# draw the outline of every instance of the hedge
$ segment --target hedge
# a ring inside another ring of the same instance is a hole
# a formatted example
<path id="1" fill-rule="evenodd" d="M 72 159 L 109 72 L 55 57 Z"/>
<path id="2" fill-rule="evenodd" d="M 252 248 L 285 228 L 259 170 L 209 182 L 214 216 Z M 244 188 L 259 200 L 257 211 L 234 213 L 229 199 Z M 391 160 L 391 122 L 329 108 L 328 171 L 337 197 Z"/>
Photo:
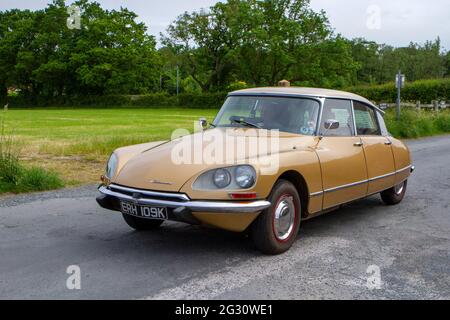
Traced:
<path id="1" fill-rule="evenodd" d="M 40 98 L 34 99 L 21 96 L 13 96 L 8 98 L 8 102 L 10 107 L 92 107 L 158 107 L 175 107 L 198 108 L 220 108 L 225 100 L 227 93 L 221 93 L 189 94 L 185 93 L 175 96 L 163 93 L 159 93 L 144 95 L 122 95 L 88 96 L 64 96 L 48 99 Z"/>
<path id="2" fill-rule="evenodd" d="M 442 79 L 424 80 L 408 83 L 404 87 L 401 92 L 402 101 L 414 102 L 419 101 L 423 103 L 430 103 L 435 100 L 441 100 L 446 101 L 450 100 L 450 79 Z M 389 84 L 370 86 L 364 86 L 347 88 L 346 91 L 352 92 L 360 95 L 378 103 L 389 102 L 395 102 L 397 98 L 397 90 L 394 83 L 389 83 Z"/>
<path id="3" fill-rule="evenodd" d="M 158 93 L 146 95 L 117 95 L 95 96 L 65 96 L 48 99 L 41 97 L 36 99 L 32 99 L 21 96 L 12 96 L 8 98 L 10 107 L 45 107 L 49 106 L 54 107 L 150 107 L 175 107 L 198 108 L 219 108 L 223 103 L 227 94 L 224 92 L 216 93 L 190 94 L 185 93 L 175 96 L 164 93 Z M 438 79 L 434 80 L 425 80 L 408 83 L 402 90 L 402 100 L 411 102 L 420 101 L 423 103 L 430 103 L 434 100 L 442 100 L 446 101 L 450 100 L 450 79 Z M 378 103 L 389 102 L 395 102 L 397 93 L 394 83 L 381 85 L 352 87 L 344 90 L 346 91 L 353 92 Z"/>

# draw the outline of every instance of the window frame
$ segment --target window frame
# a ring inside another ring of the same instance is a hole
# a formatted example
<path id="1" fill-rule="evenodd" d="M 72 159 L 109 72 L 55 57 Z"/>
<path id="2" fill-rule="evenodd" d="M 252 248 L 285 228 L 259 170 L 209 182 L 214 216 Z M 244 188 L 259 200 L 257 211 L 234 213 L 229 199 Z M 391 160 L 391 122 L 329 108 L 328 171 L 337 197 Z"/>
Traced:
<path id="1" fill-rule="evenodd" d="M 264 93 L 229 93 L 226 98 L 224 104 L 221 106 L 212 123 L 214 125 L 221 115 L 221 112 L 227 99 L 231 97 L 254 97 L 259 98 L 257 97 L 274 98 L 287 98 L 292 99 L 311 100 L 317 102 L 319 106 L 318 111 L 317 119 L 316 130 L 312 136 L 313 137 L 317 137 L 320 130 L 319 125 L 321 121 L 323 108 L 325 99 L 318 96 L 308 95 L 298 95 L 286 94 Z M 345 98 L 340 100 L 346 100 Z M 282 132 L 284 131 L 279 131 Z"/>
<path id="2" fill-rule="evenodd" d="M 352 100 L 352 107 L 354 116 L 355 136 L 359 136 L 364 137 L 364 136 L 369 137 L 383 137 L 383 131 L 380 124 L 378 116 L 379 111 L 377 109 L 370 105 L 361 101 L 357 100 Z M 355 112 L 355 102 L 359 103 L 365 106 L 369 109 L 373 111 L 375 120 L 377 125 L 378 126 L 379 134 L 362 135 L 358 134 L 358 130 L 356 121 Z"/>
<path id="3" fill-rule="evenodd" d="M 247 92 L 243 93 L 233 92 L 235 93 L 229 93 L 227 97 L 239 96 L 260 97 L 283 97 L 294 98 L 309 99 L 314 100 L 318 102 L 320 107 L 317 122 L 315 137 L 321 137 L 320 129 L 326 100 L 329 99 L 350 101 L 351 105 L 353 121 L 353 126 L 354 128 L 353 135 L 347 136 L 335 136 L 338 137 L 358 137 L 356 126 L 356 119 L 354 113 L 354 102 L 358 102 L 363 104 L 374 110 L 380 116 L 384 119 L 384 112 L 380 109 L 366 102 L 356 99 L 337 97 L 331 96 L 311 95 L 295 94 L 297 95 L 282 93 L 266 93 L 262 92 L 254 93 Z M 376 120 L 381 132 L 381 136 L 384 136 L 383 131 L 380 125 L 378 115 Z M 386 136 L 392 136 L 387 129 Z M 220 113 L 220 109 L 219 112 L 216 116 L 214 122 Z"/>
<path id="4" fill-rule="evenodd" d="M 355 122 L 355 118 L 353 105 L 353 101 L 354 100 L 350 99 L 331 97 L 327 97 L 322 99 L 319 121 L 317 128 L 317 136 L 320 137 L 334 138 L 347 137 L 353 137 L 357 136 L 357 132 Z M 352 117 L 353 121 L 351 122 L 353 126 L 352 130 L 350 135 L 334 136 L 323 135 L 321 131 L 322 126 L 323 114 L 325 109 L 325 105 L 327 101 L 328 100 L 337 100 L 349 102 L 351 110 L 350 111 L 350 116 Z"/>

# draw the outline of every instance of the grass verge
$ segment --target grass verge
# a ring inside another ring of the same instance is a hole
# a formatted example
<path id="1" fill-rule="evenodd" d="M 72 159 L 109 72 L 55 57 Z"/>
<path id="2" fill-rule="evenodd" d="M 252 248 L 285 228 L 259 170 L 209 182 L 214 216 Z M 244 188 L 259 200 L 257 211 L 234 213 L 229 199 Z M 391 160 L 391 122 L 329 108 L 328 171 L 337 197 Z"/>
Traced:
<path id="1" fill-rule="evenodd" d="M 397 138 L 417 138 L 449 133 L 450 133 L 450 110 L 446 110 L 439 112 L 410 109 L 402 109 L 400 122 L 396 120 L 395 111 L 391 110 L 388 111 L 385 118 L 390 133 Z"/>
<path id="2" fill-rule="evenodd" d="M 6 135 L 2 119 L 0 121 L 0 193 L 17 193 L 52 190 L 64 187 L 64 183 L 56 173 L 37 166 L 28 167 L 23 165 L 19 160 L 19 155 L 18 147 L 12 135 Z"/>
<path id="3" fill-rule="evenodd" d="M 155 109 L 144 108 L 136 109 L 131 108 L 99 109 L 64 109 L 49 108 L 45 109 L 11 109 L 4 113 L 8 131 L 14 132 L 14 144 L 21 143 L 19 158 L 20 166 L 20 174 L 8 174 L 17 178 L 5 188 L 5 182 L 0 182 L 0 193 L 6 189 L 22 192 L 30 190 L 54 189 L 61 185 L 55 177 L 55 173 L 64 179 L 64 184 L 72 186 L 88 183 L 98 182 L 110 153 L 118 147 L 154 141 L 169 140 L 174 129 L 187 129 L 192 131 L 194 124 L 202 116 L 211 121 L 219 110 L 205 109 L 183 109 L 177 108 Z M 391 133 L 398 138 L 415 138 L 450 133 L 450 110 L 438 112 L 403 109 L 401 121 L 397 122 L 395 118 L 395 110 L 389 110 L 386 116 L 387 125 Z M 26 179 L 27 175 L 38 176 L 47 182 L 41 185 L 34 179 Z M 43 169 L 47 174 L 33 172 L 28 173 L 34 166 Z M 14 166 L 6 168 L 10 165 L 6 162 L 4 171 L 12 172 L 16 170 Z"/>

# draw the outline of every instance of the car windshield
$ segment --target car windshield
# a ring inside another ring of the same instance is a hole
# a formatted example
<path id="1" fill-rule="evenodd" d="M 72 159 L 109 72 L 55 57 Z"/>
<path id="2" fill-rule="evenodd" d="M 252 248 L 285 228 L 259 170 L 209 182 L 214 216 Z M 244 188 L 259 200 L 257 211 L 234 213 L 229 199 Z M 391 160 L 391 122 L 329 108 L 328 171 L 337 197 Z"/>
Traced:
<path id="1" fill-rule="evenodd" d="M 214 122 L 213 125 L 217 127 L 251 127 L 305 135 L 314 135 L 316 131 L 320 106 L 318 101 L 306 98 L 265 97 L 251 96 L 232 96 L 227 98 L 225 103 Z"/>

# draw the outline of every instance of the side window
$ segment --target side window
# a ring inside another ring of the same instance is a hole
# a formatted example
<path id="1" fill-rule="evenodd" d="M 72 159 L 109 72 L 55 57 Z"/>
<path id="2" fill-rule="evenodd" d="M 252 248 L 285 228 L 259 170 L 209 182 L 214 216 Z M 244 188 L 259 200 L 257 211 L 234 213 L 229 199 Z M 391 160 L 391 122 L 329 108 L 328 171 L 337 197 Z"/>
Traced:
<path id="1" fill-rule="evenodd" d="M 381 112 L 377 111 L 376 113 L 377 115 L 379 126 L 380 124 L 381 134 L 384 136 L 390 136 L 390 134 L 386 125 L 383 114 Z"/>
<path id="2" fill-rule="evenodd" d="M 373 108 L 366 105 L 360 102 L 354 101 L 355 120 L 357 129 L 357 135 L 381 135 L 381 131 L 378 122 L 375 111 Z"/>
<path id="3" fill-rule="evenodd" d="M 330 99 L 326 99 L 323 109 L 320 131 L 322 135 L 323 134 L 327 136 L 353 136 L 354 134 L 353 118 L 352 113 L 352 103 L 348 100 Z M 325 130 L 325 123 L 330 120 L 334 120 L 339 122 L 339 128 L 334 130 Z"/>

